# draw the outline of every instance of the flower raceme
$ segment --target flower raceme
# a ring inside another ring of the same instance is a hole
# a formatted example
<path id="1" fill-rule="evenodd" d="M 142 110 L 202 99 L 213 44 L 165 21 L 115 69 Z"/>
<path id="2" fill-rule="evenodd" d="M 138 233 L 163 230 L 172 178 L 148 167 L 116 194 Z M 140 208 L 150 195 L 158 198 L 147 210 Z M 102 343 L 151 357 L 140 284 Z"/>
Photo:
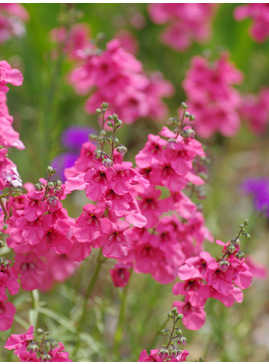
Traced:
<path id="1" fill-rule="evenodd" d="M 194 127 L 199 136 L 207 139 L 217 132 L 229 137 L 234 136 L 238 131 L 240 124 L 240 120 L 239 109 L 242 103 L 242 99 L 238 91 L 232 87 L 235 84 L 240 84 L 243 79 L 243 75 L 229 60 L 228 53 L 222 53 L 220 58 L 210 63 L 209 59 L 199 56 L 195 56 L 191 62 L 191 67 L 187 73 L 183 85 L 184 90 L 187 96 L 188 104 L 191 111 L 196 117 L 196 122 L 194 122 Z"/>
<path id="2" fill-rule="evenodd" d="M 155 72 L 148 76 L 144 72 L 142 63 L 136 59 L 134 55 L 122 47 L 121 43 L 121 39 L 114 39 L 107 43 L 106 49 L 102 51 L 94 44 L 88 40 L 89 36 L 89 31 L 86 25 L 78 24 L 72 28 L 67 36 L 65 50 L 68 56 L 72 61 L 77 60 L 78 64 L 69 75 L 69 81 L 78 94 L 91 94 L 86 103 L 86 111 L 93 114 L 103 101 L 110 103 L 110 113 L 117 113 L 126 124 L 131 124 L 142 118 L 148 118 L 160 120 L 166 116 L 167 112 L 167 108 L 161 98 L 172 96 L 174 90 L 172 84 L 164 79 L 160 72 Z M 59 39 L 63 42 L 65 38 L 62 34 L 64 29 L 56 30 L 53 33 L 55 39 Z"/>
<path id="3" fill-rule="evenodd" d="M 256 41 L 260 43 L 264 42 L 269 35 L 269 29 L 268 31 L 269 21 L 269 8 L 268 3 L 254 3 L 252 4 L 247 4 L 237 7 L 234 12 L 234 16 L 237 21 L 241 21 L 246 18 L 253 19 L 253 24 L 250 30 L 251 35 Z"/>
<path id="4" fill-rule="evenodd" d="M 181 51 L 187 50 L 191 45 L 194 40 L 202 44 L 209 39 L 211 31 L 210 26 L 210 22 L 214 15 L 216 4 L 184 4 L 175 3 L 171 4 L 163 3 L 153 3 L 148 6 L 149 14 L 152 21 L 157 24 L 163 24 L 168 23 L 168 27 L 164 31 L 161 36 L 162 42 L 176 50 Z"/>
<path id="5" fill-rule="evenodd" d="M 62 343 L 52 339 L 45 339 L 48 333 L 44 333 L 42 329 L 37 329 L 35 333 L 32 325 L 25 334 L 17 335 L 19 334 L 14 334 L 9 337 L 6 343 L 5 348 L 9 350 L 14 350 L 15 355 L 23 362 L 35 361 L 36 362 L 70 362 L 69 355 L 65 350 L 64 346 Z"/>
<path id="6" fill-rule="evenodd" d="M 182 322 L 189 330 L 197 330 L 201 328 L 205 321 L 206 314 L 204 310 L 204 306 L 208 298 L 212 297 L 222 302 L 226 307 L 230 307 L 236 302 L 242 303 L 243 299 L 243 294 L 242 290 L 247 288 L 251 285 L 253 276 L 249 267 L 244 258 L 244 253 L 240 251 L 238 238 L 237 238 L 225 244 L 217 239 L 216 243 L 223 246 L 223 257 L 217 260 L 211 256 L 208 252 L 203 251 L 197 256 L 186 259 L 184 264 L 178 270 L 178 276 L 182 282 L 177 282 L 173 288 L 174 295 L 184 295 L 184 301 L 175 301 L 173 306 L 177 307 L 178 311 L 184 315 Z M 243 228 L 240 234 L 245 234 Z"/>

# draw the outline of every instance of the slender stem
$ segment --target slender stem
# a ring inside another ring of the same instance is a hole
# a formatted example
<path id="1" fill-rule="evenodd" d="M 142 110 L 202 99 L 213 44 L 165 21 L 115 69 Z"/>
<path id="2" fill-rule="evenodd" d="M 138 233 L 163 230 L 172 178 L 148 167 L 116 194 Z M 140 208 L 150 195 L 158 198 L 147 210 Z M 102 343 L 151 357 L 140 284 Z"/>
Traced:
<path id="1" fill-rule="evenodd" d="M 2 197 L 0 197 L 0 204 L 3 211 L 5 215 L 4 218 L 5 220 L 8 216 L 7 211 L 4 205 L 4 203 L 2 199 Z"/>
<path id="2" fill-rule="evenodd" d="M 31 326 L 32 324 L 35 329 L 36 327 L 38 322 L 38 318 L 39 304 L 39 293 L 38 289 L 34 289 L 36 290 L 31 291 L 32 304 L 33 308 L 29 311 Z"/>
<path id="3" fill-rule="evenodd" d="M 86 291 L 83 301 L 82 313 L 76 330 L 77 334 L 79 334 L 84 325 L 87 313 L 88 300 L 91 294 L 98 277 L 102 263 L 104 262 L 104 259 L 102 259 L 102 248 L 101 248 L 98 255 L 94 273 L 93 274 Z M 75 356 L 80 346 L 81 342 L 80 340 L 79 340 L 76 345 L 73 352 L 73 356 Z"/>
<path id="4" fill-rule="evenodd" d="M 123 293 L 121 299 L 121 303 L 119 317 L 117 325 L 114 336 L 114 355 L 115 355 L 118 360 L 119 358 L 119 347 L 122 340 L 123 330 L 123 326 L 125 313 L 126 307 L 126 302 L 128 290 L 130 284 L 131 276 L 133 271 L 131 268 L 130 273 L 130 277 L 128 282 L 124 288 Z"/>
<path id="5" fill-rule="evenodd" d="M 171 343 L 173 336 L 174 332 L 177 319 L 174 317 L 173 318 L 173 325 L 170 336 L 168 343 L 166 346 L 166 349 L 168 349 Z"/>
<path id="6" fill-rule="evenodd" d="M 156 333 L 154 337 L 149 346 L 149 348 L 150 350 L 154 348 L 160 337 L 160 332 L 163 327 L 167 327 L 166 326 L 169 321 L 169 318 L 167 318 L 164 322 L 159 328 L 156 332 Z"/>

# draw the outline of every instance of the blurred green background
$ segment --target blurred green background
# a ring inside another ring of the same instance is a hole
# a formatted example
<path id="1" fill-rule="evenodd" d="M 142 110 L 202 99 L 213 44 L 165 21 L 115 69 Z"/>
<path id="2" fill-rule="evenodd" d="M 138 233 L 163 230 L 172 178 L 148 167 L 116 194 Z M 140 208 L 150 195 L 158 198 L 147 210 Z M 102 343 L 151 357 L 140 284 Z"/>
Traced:
<path id="1" fill-rule="evenodd" d="M 26 147 L 25 151 L 10 150 L 9 156 L 17 165 L 24 182 L 35 182 L 46 174 L 47 164 L 63 150 L 60 141 L 60 133 L 70 125 L 85 125 L 97 127 L 97 117 L 84 112 L 85 97 L 78 96 L 66 81 L 66 75 L 73 65 L 65 61 L 59 71 L 55 72 L 55 62 L 50 59 L 50 53 L 55 47 L 49 36 L 50 31 L 59 25 L 59 14 L 64 11 L 64 4 L 24 4 L 30 16 L 24 37 L 19 39 L 13 38 L 0 46 L 1 59 L 5 59 L 14 67 L 18 67 L 24 75 L 24 84 L 20 87 L 10 87 L 8 102 L 10 113 L 14 118 L 14 128 L 19 132 Z M 164 27 L 152 23 L 148 17 L 146 4 L 75 4 L 76 8 L 82 12 L 81 22 L 89 24 L 94 39 L 98 33 L 104 33 L 106 42 L 110 40 L 119 29 L 130 30 L 139 42 L 138 58 L 143 64 L 146 71 L 161 71 L 166 79 L 170 80 L 175 88 L 175 94 L 167 102 L 171 116 L 176 116 L 178 106 L 185 97 L 181 84 L 192 57 L 208 50 L 215 52 L 222 48 L 230 52 L 232 61 L 245 75 L 244 81 L 238 89 L 244 94 L 257 92 L 261 86 L 269 86 L 269 40 L 261 44 L 256 43 L 249 35 L 250 21 L 236 22 L 233 17 L 233 11 L 237 4 L 219 4 L 212 25 L 212 37 L 205 45 L 193 44 L 188 51 L 179 53 L 160 43 L 159 36 Z M 252 240 L 244 242 L 244 250 L 253 255 L 256 261 L 268 266 L 269 244 L 268 237 L 269 225 L 267 220 L 253 210 L 250 198 L 242 195 L 239 188 L 240 183 L 248 176 L 269 176 L 269 166 L 268 133 L 258 136 L 253 135 L 246 126 L 242 125 L 238 134 L 232 139 L 217 136 L 202 142 L 208 146 L 207 152 L 211 161 L 206 199 L 202 201 L 206 221 L 215 238 L 227 241 L 234 237 L 240 224 L 246 216 L 250 219 L 249 231 Z M 254 280 L 252 287 L 246 290 L 243 304 L 236 304 L 228 310 L 220 302 L 209 301 L 206 306 L 207 320 L 205 325 L 199 332 L 192 332 L 183 328 L 183 332 L 188 339 L 187 347 L 192 361 L 202 358 L 207 361 L 269 361 L 269 297 L 268 282 Z M 162 338 L 155 340 L 156 332 L 161 329 L 174 298 L 171 291 L 172 285 L 161 286 L 146 275 L 137 275 L 131 282 L 124 338 L 125 342 L 121 348 L 121 359 L 136 361 L 142 350 L 157 347 L 162 343 Z M 104 361 L 113 361 L 113 334 L 119 307 L 119 298 L 116 290 L 110 282 L 109 270 L 113 265 L 106 263 L 97 287 L 90 312 L 92 324 L 87 330 L 93 341 L 84 346 L 81 352 L 81 360 Z M 81 275 L 76 274 L 66 285 L 58 285 L 52 292 L 40 296 L 48 308 L 72 320 L 77 315 L 76 286 L 83 292 L 83 283 L 87 282 L 94 257 L 90 255 L 88 265 L 84 264 Z M 144 120 L 129 126 L 123 126 L 120 135 L 121 142 L 130 148 L 126 158 L 133 161 L 134 156 L 144 144 L 149 132 L 156 132 L 163 125 Z M 40 320 L 51 332 L 53 337 L 64 342 L 67 350 L 74 334 L 54 318 L 44 315 Z M 129 23 L 130 14 L 141 13 L 146 21 L 142 29 L 133 29 Z M 20 304 L 26 321 L 30 295 L 26 292 L 13 300 L 14 304 Z M 218 255 L 219 250 L 207 243 L 206 248 Z M 66 202 L 69 209 L 80 203 L 73 200 Z M 12 357 L 6 351 L 1 358 L 0 348 L 0 360 L 8 360 Z M 1 342 L 6 340 L 8 333 L 1 333 Z M 79 212 L 70 210 L 70 216 L 77 216 Z"/>

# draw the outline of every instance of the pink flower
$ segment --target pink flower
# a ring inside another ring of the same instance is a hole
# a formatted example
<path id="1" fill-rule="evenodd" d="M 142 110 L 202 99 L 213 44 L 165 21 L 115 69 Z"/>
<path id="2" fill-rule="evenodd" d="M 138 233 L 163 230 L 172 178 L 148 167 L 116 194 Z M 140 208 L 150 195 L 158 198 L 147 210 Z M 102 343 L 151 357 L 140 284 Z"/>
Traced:
<path id="1" fill-rule="evenodd" d="M 134 56 L 121 46 L 121 40 L 115 39 L 106 44 L 106 48 L 100 55 L 90 42 L 80 51 L 80 55 L 83 60 L 80 65 L 71 72 L 70 77 L 70 82 L 79 94 L 85 94 L 93 90 L 91 95 L 86 102 L 86 111 L 93 114 L 103 101 L 109 102 L 110 106 L 110 113 L 117 113 L 124 123 L 131 124 L 140 118 L 156 118 L 160 119 L 164 117 L 167 111 L 166 107 L 161 98 L 170 96 L 173 92 L 173 87 L 169 82 L 164 80 L 160 74 L 156 74 L 152 76 L 148 76 L 144 73 L 142 65 Z"/>
<path id="2" fill-rule="evenodd" d="M 31 291 L 40 287 L 42 282 L 44 273 L 46 269 L 46 265 L 44 261 L 37 256 L 34 252 L 32 252 L 26 255 L 22 254 L 16 254 L 15 259 L 14 268 L 21 282 L 21 286 L 23 290 Z"/>
<path id="3" fill-rule="evenodd" d="M 19 4 L 15 3 L 2 3 L 0 6 L 0 44 L 8 40 L 13 36 L 17 36 L 19 37 L 23 35 L 25 31 L 24 25 L 23 23 L 27 21 L 29 17 L 27 12 L 23 6 Z"/>
<path id="4" fill-rule="evenodd" d="M 0 299 L 0 331 L 4 331 L 8 330 L 11 326 L 14 320 L 14 317 L 16 310 L 15 306 L 12 303 L 8 302 L 2 302 Z"/>
<path id="5" fill-rule="evenodd" d="M 269 21 L 269 7 L 267 3 L 254 3 L 250 4 L 239 6 L 235 9 L 234 16 L 237 21 L 240 21 L 244 19 L 249 17 L 249 18 L 253 19 L 253 24 L 250 30 L 251 35 L 258 43 L 264 42 L 269 35 L 269 29 L 268 31 Z"/>
<path id="6" fill-rule="evenodd" d="M 190 112 L 194 114 L 196 118 L 194 125 L 198 134 L 205 138 L 212 136 L 216 131 L 226 136 L 232 136 L 236 134 L 240 125 L 239 108 L 241 104 L 241 95 L 231 86 L 242 82 L 243 76 L 241 72 L 236 69 L 232 63 L 228 61 L 228 53 L 223 53 L 220 58 L 210 65 L 208 59 L 198 56 L 193 58 L 191 64 L 191 68 L 187 73 L 183 86 L 186 93 Z"/>
<path id="7" fill-rule="evenodd" d="M 126 286 L 128 282 L 130 277 L 130 273 L 129 269 L 125 266 L 121 264 L 116 264 L 114 269 L 111 269 L 110 272 L 112 281 L 115 287 L 124 287 Z"/>
<path id="8" fill-rule="evenodd" d="M 206 314 L 203 308 L 203 306 L 193 306 L 189 301 L 185 302 L 175 301 L 173 304 L 173 306 L 177 307 L 179 313 L 182 313 L 184 316 L 182 320 L 182 322 L 187 329 L 192 330 L 198 330 L 204 325 L 205 321 Z"/>
<path id="9" fill-rule="evenodd" d="M 176 355 L 166 355 L 160 354 L 158 349 L 154 349 L 150 351 L 150 354 L 147 354 L 147 351 L 145 350 L 142 351 L 139 358 L 138 362 L 162 362 L 166 361 L 173 362 L 181 362 L 186 361 L 186 358 L 189 354 L 189 352 L 185 350 L 182 351 Z"/>
<path id="10" fill-rule="evenodd" d="M 162 3 L 154 4 L 149 4 L 148 10 L 152 21 L 158 24 L 168 23 L 169 24 L 162 34 L 161 37 L 162 42 L 176 50 L 183 51 L 190 47 L 193 41 L 193 40 L 202 43 L 209 39 L 211 31 L 210 30 L 210 21 L 214 14 L 215 4 L 178 4 L 174 3 L 172 4 Z"/>
<path id="11" fill-rule="evenodd" d="M 269 88 L 262 88 L 256 96 L 251 94 L 244 96 L 242 104 L 240 110 L 242 115 L 246 121 L 249 125 L 250 129 L 256 134 L 262 134 L 265 130 L 269 121 Z"/>
<path id="12" fill-rule="evenodd" d="M 11 350 L 17 350 L 24 346 L 27 346 L 29 340 L 30 342 L 34 337 L 33 332 L 33 326 L 30 326 L 26 333 L 21 335 L 15 334 L 11 335 L 7 340 L 5 347 L 6 349 Z"/>

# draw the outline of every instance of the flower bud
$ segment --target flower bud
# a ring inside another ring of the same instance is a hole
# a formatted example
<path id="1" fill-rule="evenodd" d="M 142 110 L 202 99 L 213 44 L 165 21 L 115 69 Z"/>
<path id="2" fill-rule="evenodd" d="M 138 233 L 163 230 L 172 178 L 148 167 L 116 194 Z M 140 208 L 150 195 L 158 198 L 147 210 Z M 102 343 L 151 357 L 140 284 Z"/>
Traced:
<path id="1" fill-rule="evenodd" d="M 182 335 L 182 331 L 178 328 L 176 330 L 176 334 L 178 335 Z"/>
<path id="2" fill-rule="evenodd" d="M 191 114 L 189 112 L 185 112 L 185 116 L 186 118 L 190 117 Z"/>
<path id="3" fill-rule="evenodd" d="M 107 124 L 108 127 L 113 128 L 114 125 L 112 121 L 108 121 Z"/>
<path id="4" fill-rule="evenodd" d="M 43 185 L 42 184 L 38 182 L 38 184 L 37 182 L 34 186 L 35 191 L 42 191 L 43 189 Z"/>
<path id="5" fill-rule="evenodd" d="M 54 183 L 50 181 L 50 182 L 47 183 L 47 187 L 48 189 L 52 189 L 54 187 Z"/>
<path id="6" fill-rule="evenodd" d="M 249 220 L 250 219 L 246 218 L 243 223 L 245 226 L 248 225 L 249 221 Z"/>
<path id="7" fill-rule="evenodd" d="M 105 130 L 101 130 L 100 132 L 100 136 L 105 136 L 106 135 L 106 131 Z"/>
<path id="8" fill-rule="evenodd" d="M 178 341 L 179 344 L 186 345 L 187 340 L 185 336 L 184 338 L 183 336 L 179 338 Z"/>
<path id="9" fill-rule="evenodd" d="M 114 137 L 113 142 L 114 140 L 114 145 L 118 145 L 119 143 L 119 139 L 116 137 Z"/>
<path id="10" fill-rule="evenodd" d="M 38 328 L 36 331 L 36 334 L 39 335 L 44 335 L 44 330 L 42 328 Z"/>
<path id="11" fill-rule="evenodd" d="M 89 139 L 92 140 L 96 141 L 98 138 L 98 136 L 94 134 L 89 134 Z"/>
<path id="12" fill-rule="evenodd" d="M 230 265 L 230 264 L 229 262 L 225 260 L 221 260 L 218 265 L 219 265 L 219 269 L 223 272 L 226 272 L 228 269 Z"/>
<path id="13" fill-rule="evenodd" d="M 171 354 L 175 356 L 177 356 L 178 352 L 179 351 L 175 348 L 171 350 Z"/>
<path id="14" fill-rule="evenodd" d="M 235 245 L 233 244 L 229 244 L 231 245 L 228 245 L 227 249 L 230 254 L 234 253 L 235 251 Z"/>
<path id="15" fill-rule="evenodd" d="M 118 115 L 114 113 L 112 116 L 112 117 L 114 121 L 118 121 L 119 119 L 118 120 Z"/>
<path id="16" fill-rule="evenodd" d="M 49 176 L 53 176 L 56 172 L 56 168 L 55 170 L 52 166 L 48 166 L 47 170 L 49 175 Z"/>
<path id="17" fill-rule="evenodd" d="M 182 108 L 186 110 L 187 108 L 188 110 L 188 105 L 184 102 L 182 102 L 181 105 Z"/>
<path id="18" fill-rule="evenodd" d="M 172 126 L 177 124 L 178 123 L 178 119 L 176 118 L 172 117 L 168 119 L 167 124 Z"/>
<path id="19" fill-rule="evenodd" d="M 178 314 L 177 319 L 181 319 L 185 316 L 183 314 Z"/>
<path id="20" fill-rule="evenodd" d="M 248 234 L 245 235 L 247 239 L 250 239 L 251 235 L 250 237 L 250 234 L 246 233 Z"/>
<path id="21" fill-rule="evenodd" d="M 109 158 L 107 158 L 103 160 L 103 164 L 108 168 L 109 168 L 113 165 L 113 161 Z"/>
<path id="22" fill-rule="evenodd" d="M 166 336 L 168 333 L 168 329 L 163 329 L 160 333 L 162 336 Z"/>
<path id="23" fill-rule="evenodd" d="M 173 313 L 177 315 L 178 315 L 177 307 L 174 306 L 171 311 Z"/>
<path id="24" fill-rule="evenodd" d="M 101 104 L 101 108 L 105 110 L 107 110 L 109 106 L 110 105 L 106 102 L 104 102 Z"/>
<path id="25" fill-rule="evenodd" d="M 123 155 L 127 152 L 127 148 L 125 146 L 121 145 L 122 146 L 117 147 L 117 151 L 121 154 Z"/>
<path id="26" fill-rule="evenodd" d="M 96 111 L 96 113 L 101 113 L 101 109 L 99 108 L 97 108 Z"/>
<path id="27" fill-rule="evenodd" d="M 28 346 L 27 347 L 27 351 L 31 353 L 37 352 L 39 348 L 36 342 L 30 342 Z"/>
<path id="28" fill-rule="evenodd" d="M 55 196 L 50 196 L 52 197 L 49 197 L 47 201 L 50 206 L 55 207 L 58 205 L 59 199 L 59 198 Z"/>
<path id="29" fill-rule="evenodd" d="M 244 252 L 240 251 L 238 251 L 235 256 L 240 260 L 242 260 L 245 256 Z"/>
<path id="30" fill-rule="evenodd" d="M 42 362 L 47 362 L 51 361 L 51 356 L 50 355 L 46 353 L 47 354 L 43 354 L 40 358 Z"/>
<path id="31" fill-rule="evenodd" d="M 190 121 L 194 121 L 195 120 L 195 116 L 191 114 L 189 118 Z"/>
<path id="32" fill-rule="evenodd" d="M 173 318 L 173 315 L 171 311 L 168 315 L 168 318 Z"/>

